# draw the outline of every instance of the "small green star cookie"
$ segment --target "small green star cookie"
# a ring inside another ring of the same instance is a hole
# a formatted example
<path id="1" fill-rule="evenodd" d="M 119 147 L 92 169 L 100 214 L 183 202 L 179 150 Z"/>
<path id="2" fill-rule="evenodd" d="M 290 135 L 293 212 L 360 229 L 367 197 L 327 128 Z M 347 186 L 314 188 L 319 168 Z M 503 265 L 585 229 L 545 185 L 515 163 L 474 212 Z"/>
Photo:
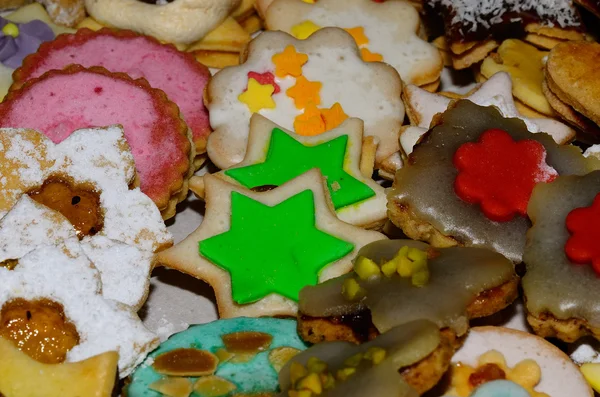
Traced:
<path id="1" fill-rule="evenodd" d="M 363 152 L 363 122 L 357 119 L 348 119 L 339 127 L 318 136 L 302 136 L 285 130 L 257 113 L 251 119 L 249 140 L 245 158 L 240 164 L 216 174 L 228 181 L 240 184 L 248 188 L 270 185 L 278 186 L 313 168 L 318 168 L 326 179 L 333 205 L 340 219 L 351 224 L 368 228 L 376 228 L 382 225 L 386 219 L 386 199 L 384 189 L 369 177 L 364 176 L 361 172 L 360 165 Z M 194 177 L 189 186 L 199 196 L 203 195 L 202 177 Z"/>
<path id="2" fill-rule="evenodd" d="M 339 220 L 329 207 L 327 189 L 319 170 L 313 169 L 275 189 L 265 192 L 255 192 L 210 175 L 204 176 L 206 211 L 204 220 L 198 228 L 182 242 L 158 255 L 158 263 L 176 269 L 206 281 L 214 288 L 221 317 L 254 316 L 296 315 L 298 294 L 303 287 L 316 284 L 346 273 L 352 268 L 352 260 L 360 248 L 370 242 L 387 238 L 382 234 L 349 225 Z"/>

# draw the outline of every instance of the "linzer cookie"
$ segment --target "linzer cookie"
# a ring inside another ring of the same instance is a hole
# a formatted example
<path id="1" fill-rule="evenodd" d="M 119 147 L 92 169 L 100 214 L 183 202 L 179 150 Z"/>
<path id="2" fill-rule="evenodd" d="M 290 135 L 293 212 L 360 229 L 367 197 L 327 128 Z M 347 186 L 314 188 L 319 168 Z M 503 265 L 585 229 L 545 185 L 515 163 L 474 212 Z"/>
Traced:
<path id="1" fill-rule="evenodd" d="M 118 354 L 114 352 L 107 352 L 76 363 L 48 364 L 40 363 L 19 350 L 7 339 L 0 337 L 0 356 L 4 359 L 0 360 L 0 393 L 5 396 L 34 396 L 40 393 L 40 387 L 44 388 L 44 396 L 52 397 L 110 396 L 113 391 L 117 370 Z"/>
<path id="2" fill-rule="evenodd" d="M 541 338 L 526 332 L 497 327 L 472 327 L 463 345 L 452 358 L 453 365 L 449 374 L 449 387 L 442 395 L 450 397 L 492 397 L 496 396 L 521 397 L 579 396 L 591 397 L 593 393 L 576 365 L 557 347 Z"/>
<path id="3" fill-rule="evenodd" d="M 79 239 L 86 254 L 95 264 L 101 274 L 104 296 L 135 308 L 142 306 L 148 291 L 150 271 L 154 262 L 153 253 L 172 245 L 172 237 L 166 229 L 159 212 L 151 200 L 138 189 L 129 189 L 135 174 L 133 158 L 119 127 L 77 130 L 57 146 L 41 133 L 31 130 L 0 129 L 0 141 L 3 151 L 0 156 L 0 216 L 4 216 L 0 221 L 0 261 L 16 260 L 38 246 L 58 244 L 66 239 Z"/>
<path id="4" fill-rule="evenodd" d="M 279 186 L 313 168 L 318 168 L 325 178 L 337 216 L 343 221 L 361 227 L 375 229 L 380 228 L 387 219 L 386 206 L 387 200 L 384 189 L 371 178 L 373 170 L 372 165 L 366 162 L 375 155 L 373 145 L 363 145 L 363 121 L 356 119 L 347 119 L 339 127 L 318 136 L 303 136 L 283 129 L 274 123 L 255 113 L 250 120 L 250 130 L 248 146 L 244 160 L 234 167 L 212 174 L 232 183 L 236 183 L 250 189 L 260 189 L 265 186 Z M 190 188 L 200 197 L 204 196 L 203 176 L 190 179 Z"/>
<path id="5" fill-rule="evenodd" d="M 346 342 L 326 342 L 315 345 L 292 358 L 280 372 L 280 384 L 282 392 L 277 397 L 291 397 L 307 395 L 316 391 L 320 391 L 319 395 L 330 397 L 356 397 L 370 395 L 384 397 L 416 397 L 426 392 L 436 383 L 448 367 L 453 349 L 453 342 L 431 322 L 422 320 L 410 322 L 393 328 L 373 340 L 359 346 Z"/>
<path id="6" fill-rule="evenodd" d="M 533 224 L 528 234 L 528 240 L 523 259 L 527 266 L 527 273 L 523 280 L 523 290 L 525 295 L 529 323 L 537 334 L 544 337 L 556 337 L 569 342 L 575 341 L 581 336 L 589 334 L 597 338 L 600 333 L 600 310 L 597 301 L 600 267 L 597 245 L 600 183 L 600 172 L 596 171 L 583 176 L 558 177 L 553 183 L 536 187 L 527 210 Z"/>
<path id="7" fill-rule="evenodd" d="M 147 363 L 142 364 L 132 375 L 125 391 L 128 397 L 155 397 L 179 395 L 188 396 L 192 393 L 203 396 L 215 395 L 219 391 L 218 396 L 233 395 L 249 395 L 272 396 L 278 390 L 278 373 L 289 360 L 308 347 L 296 334 L 296 321 L 289 319 L 259 318 L 259 319 L 239 317 L 194 326 L 171 337 L 150 354 Z"/>
<path id="8" fill-rule="evenodd" d="M 201 155 L 205 153 L 207 137 L 210 131 L 207 111 L 204 106 L 203 95 L 210 73 L 206 67 L 195 61 L 192 55 L 179 51 L 171 45 L 163 45 L 153 38 L 128 31 L 117 31 L 106 29 L 95 32 L 88 29 L 79 29 L 75 35 L 61 35 L 57 40 L 47 43 L 25 61 L 12 78 L 15 82 L 12 89 L 19 89 L 26 81 L 39 77 L 49 70 L 60 69 L 72 64 L 78 64 L 85 67 L 100 66 L 112 72 L 123 72 L 135 79 L 145 78 L 152 87 L 164 91 L 168 98 L 176 104 L 192 133 L 192 138 L 196 148 L 196 155 Z"/>
<path id="9" fill-rule="evenodd" d="M 405 83 L 421 86 L 431 85 L 433 89 L 437 88 L 443 65 L 441 55 L 435 47 L 419 37 L 420 21 L 418 11 L 407 2 L 390 1 L 386 2 L 377 2 L 370 0 L 321 0 L 311 3 L 301 0 L 275 0 L 266 11 L 265 20 L 266 27 L 270 30 L 280 30 L 290 34 L 299 39 L 304 39 L 323 27 L 334 27 L 343 28 L 352 35 L 360 49 L 364 61 L 380 61 L 388 63 L 396 69 Z"/>
<path id="10" fill-rule="evenodd" d="M 482 60 L 501 43 L 502 39 L 522 37 L 536 45 L 548 49 L 563 41 L 584 39 L 582 22 L 579 13 L 570 0 L 562 0 L 547 2 L 532 0 L 493 0 L 482 3 L 477 0 L 428 0 L 426 4 L 430 15 L 434 17 L 440 15 L 443 20 L 444 32 L 451 51 L 454 69 L 464 69 Z"/>
<path id="11" fill-rule="evenodd" d="M 207 148 L 209 157 L 218 167 L 225 169 L 237 164 L 243 160 L 247 146 L 250 116 L 254 113 L 259 113 L 286 129 L 292 130 L 301 135 L 314 136 L 337 127 L 348 117 L 355 117 L 364 120 L 365 136 L 374 138 L 378 144 L 376 160 L 376 167 L 385 167 L 393 171 L 399 166 L 400 160 L 396 153 L 398 149 L 398 134 L 404 115 L 404 107 L 400 98 L 402 83 L 395 69 L 381 62 L 366 62 L 362 60 L 358 47 L 350 34 L 340 28 L 323 28 L 304 40 L 299 40 L 283 32 L 268 31 L 261 34 L 249 44 L 244 62 L 238 66 L 226 68 L 217 73 L 209 83 L 207 93 L 207 106 L 210 112 L 210 119 L 214 132 L 210 135 Z"/>
<path id="12" fill-rule="evenodd" d="M 270 191 L 256 192 L 226 182 L 220 178 L 208 175 L 204 178 L 205 188 L 206 213 L 201 225 L 187 238 L 175 246 L 159 254 L 158 260 L 161 264 L 205 280 L 214 288 L 221 317 L 250 316 L 296 316 L 298 295 L 303 286 L 316 284 L 348 272 L 351 268 L 351 261 L 362 246 L 372 241 L 385 239 L 384 235 L 349 225 L 339 220 L 331 209 L 327 188 L 319 171 L 313 169 Z"/>
<path id="13" fill-rule="evenodd" d="M 188 134 L 188 128 L 181 118 L 177 106 L 166 98 L 162 91 L 151 88 L 144 79 L 133 80 L 124 74 L 111 73 L 102 68 L 86 69 L 76 64 L 63 69 L 50 71 L 38 78 L 30 80 L 17 90 L 12 89 L 0 106 L 0 127 L 31 128 L 43 133 L 56 143 L 60 143 L 78 128 L 119 124 L 123 126 L 125 136 L 132 152 L 141 190 L 155 202 L 165 219 L 175 215 L 175 205 L 187 196 L 188 180 L 193 170 L 192 158 L 194 153 Z"/>
<path id="14" fill-rule="evenodd" d="M 482 247 L 497 251 L 516 263 L 520 262 L 525 244 L 525 235 L 530 224 L 527 215 L 527 205 L 535 184 L 553 181 L 559 175 L 582 175 L 599 167 L 596 159 L 584 157 L 578 147 L 556 144 L 549 135 L 543 133 L 531 134 L 522 120 L 503 117 L 496 107 L 482 107 L 466 100 L 459 100 L 437 119 L 437 124 L 427 133 L 409 156 L 408 164 L 397 172 L 393 188 L 388 195 L 388 213 L 391 221 L 403 230 L 410 238 L 427 241 L 435 247 L 466 246 Z"/>

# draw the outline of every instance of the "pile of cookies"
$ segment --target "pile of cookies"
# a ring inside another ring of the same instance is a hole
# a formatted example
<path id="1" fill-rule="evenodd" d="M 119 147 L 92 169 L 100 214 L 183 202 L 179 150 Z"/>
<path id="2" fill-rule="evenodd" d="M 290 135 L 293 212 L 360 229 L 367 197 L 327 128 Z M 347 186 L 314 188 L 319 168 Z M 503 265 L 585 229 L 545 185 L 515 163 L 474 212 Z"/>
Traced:
<path id="1" fill-rule="evenodd" d="M 592 1 L 546 0 L 45 0 L 5 2 L 0 31 L 0 252 L 0 396 L 231 397 L 235 396 L 522 397 L 593 396 L 600 388 L 600 212 L 600 109 L 596 102 L 600 76 L 594 64 L 600 53 L 593 28 L 599 10 Z M 167 267 L 210 284 L 220 320 L 193 326 L 166 339 L 139 319 L 151 290 L 150 278 L 155 267 Z M 173 236 L 171 225 L 196 210 L 180 203 L 195 198 L 204 204 L 201 223 L 187 236 Z M 468 81 L 463 88 L 451 81 L 461 76 Z"/>

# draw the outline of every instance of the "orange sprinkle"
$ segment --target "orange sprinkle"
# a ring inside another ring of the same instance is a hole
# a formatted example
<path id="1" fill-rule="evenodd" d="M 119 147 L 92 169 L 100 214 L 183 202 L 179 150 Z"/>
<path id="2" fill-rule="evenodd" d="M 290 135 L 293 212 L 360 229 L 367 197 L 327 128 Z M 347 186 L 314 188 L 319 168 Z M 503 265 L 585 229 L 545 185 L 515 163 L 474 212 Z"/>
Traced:
<path id="1" fill-rule="evenodd" d="M 337 127 L 343 123 L 349 116 L 345 113 L 341 105 L 337 102 L 329 109 L 321 109 L 321 114 L 323 119 L 324 119 L 326 131 L 328 131 Z"/>
<path id="2" fill-rule="evenodd" d="M 305 136 L 311 136 L 318 135 L 326 131 L 325 124 L 320 111 L 314 104 L 311 103 L 305 108 L 304 113 L 297 116 L 294 121 L 294 129 L 297 134 Z"/>
<path id="3" fill-rule="evenodd" d="M 375 53 L 370 52 L 367 48 L 361 48 L 360 50 L 363 61 L 368 62 L 379 62 L 383 61 L 383 57 L 381 54 Z"/>
<path id="4" fill-rule="evenodd" d="M 322 82 L 313 82 L 309 81 L 303 76 L 299 76 L 296 80 L 296 84 L 287 90 L 286 93 L 289 97 L 293 99 L 297 109 L 305 109 L 309 103 L 316 105 L 320 105 L 320 97 L 319 93 L 322 86 Z"/>
<path id="5" fill-rule="evenodd" d="M 360 27 L 348 28 L 343 29 L 350 34 L 352 36 L 356 43 L 359 47 L 361 46 L 369 43 L 369 39 L 368 38 L 364 33 L 364 28 L 359 26 Z"/>
<path id="6" fill-rule="evenodd" d="M 305 54 L 296 52 L 295 46 L 288 45 L 283 52 L 273 55 L 272 60 L 275 65 L 275 76 L 282 78 L 288 75 L 296 77 L 300 76 L 302 73 L 302 67 L 308 60 L 308 56 Z"/>

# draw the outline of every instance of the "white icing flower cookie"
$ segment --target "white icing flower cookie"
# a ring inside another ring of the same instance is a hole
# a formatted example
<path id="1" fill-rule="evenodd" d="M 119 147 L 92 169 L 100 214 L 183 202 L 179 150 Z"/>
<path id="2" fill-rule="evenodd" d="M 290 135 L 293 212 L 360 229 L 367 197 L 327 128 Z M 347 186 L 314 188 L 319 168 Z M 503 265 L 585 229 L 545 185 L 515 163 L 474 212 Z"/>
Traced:
<path id="1" fill-rule="evenodd" d="M 312 4 L 302 0 L 275 0 L 266 11 L 265 22 L 268 29 L 283 31 L 303 40 L 322 27 L 337 27 L 345 29 L 353 36 L 360 49 L 363 60 L 368 61 L 376 60 L 386 62 L 396 69 L 405 83 L 421 86 L 430 85 L 437 87 L 443 66 L 442 58 L 437 48 L 419 37 L 420 19 L 417 10 L 407 2 L 399 1 L 376 2 L 372 0 L 320 0 Z"/>
<path id="2" fill-rule="evenodd" d="M 32 130 L 16 129 L 0 129 L 0 204 L 0 216 L 7 214 L 2 220 L 3 224 L 22 225 L 11 231 L 3 231 L 4 236 L 0 240 L 0 261 L 19 258 L 36 247 L 47 244 L 54 245 L 66 239 L 79 237 L 84 251 L 96 265 L 102 276 L 104 296 L 136 308 L 142 305 L 148 292 L 149 274 L 153 264 L 155 252 L 172 244 L 172 237 L 166 229 L 158 210 L 151 200 L 137 188 L 131 190 L 135 175 L 133 159 L 120 127 L 78 130 L 57 146 L 42 134 Z M 28 208 L 17 212 L 6 213 L 15 205 Z M 48 207 L 63 214 L 48 215 Z M 31 199 L 24 201 L 16 201 L 28 195 Z M 34 231 L 29 224 L 34 224 L 39 232 Z"/>
<path id="3" fill-rule="evenodd" d="M 396 153 L 399 148 L 398 135 L 404 116 L 404 106 L 401 99 L 402 82 L 395 69 L 384 63 L 363 61 L 356 43 L 350 34 L 340 28 L 325 28 L 318 31 L 305 40 L 299 40 L 283 32 L 265 31 L 249 44 L 245 59 L 241 65 L 223 69 L 211 79 L 206 93 L 211 125 L 215 131 L 209 136 L 207 149 L 209 157 L 218 167 L 225 169 L 241 162 L 246 152 L 249 130 L 249 120 L 253 113 L 261 114 L 284 128 L 306 136 L 314 136 L 337 127 L 348 117 L 354 117 L 364 120 L 365 137 L 374 137 L 378 146 L 376 156 L 376 167 L 390 169 L 392 173 L 401 161 Z"/>
<path id="4" fill-rule="evenodd" d="M 347 119 L 338 127 L 317 136 L 303 136 L 284 129 L 262 116 L 255 114 L 250 121 L 250 130 L 248 146 L 244 160 L 236 166 L 212 175 L 217 176 L 231 183 L 239 184 L 250 189 L 259 189 L 265 186 L 279 186 L 313 168 L 318 168 L 326 179 L 333 205 L 339 218 L 343 221 L 354 225 L 372 229 L 381 227 L 387 218 L 387 200 L 384 189 L 371 178 L 372 166 L 364 164 L 365 171 L 361 173 L 362 157 L 370 158 L 370 148 L 363 147 L 363 121 L 353 118 Z M 200 197 L 204 196 L 204 176 L 197 176 L 190 181 L 190 188 Z"/>

